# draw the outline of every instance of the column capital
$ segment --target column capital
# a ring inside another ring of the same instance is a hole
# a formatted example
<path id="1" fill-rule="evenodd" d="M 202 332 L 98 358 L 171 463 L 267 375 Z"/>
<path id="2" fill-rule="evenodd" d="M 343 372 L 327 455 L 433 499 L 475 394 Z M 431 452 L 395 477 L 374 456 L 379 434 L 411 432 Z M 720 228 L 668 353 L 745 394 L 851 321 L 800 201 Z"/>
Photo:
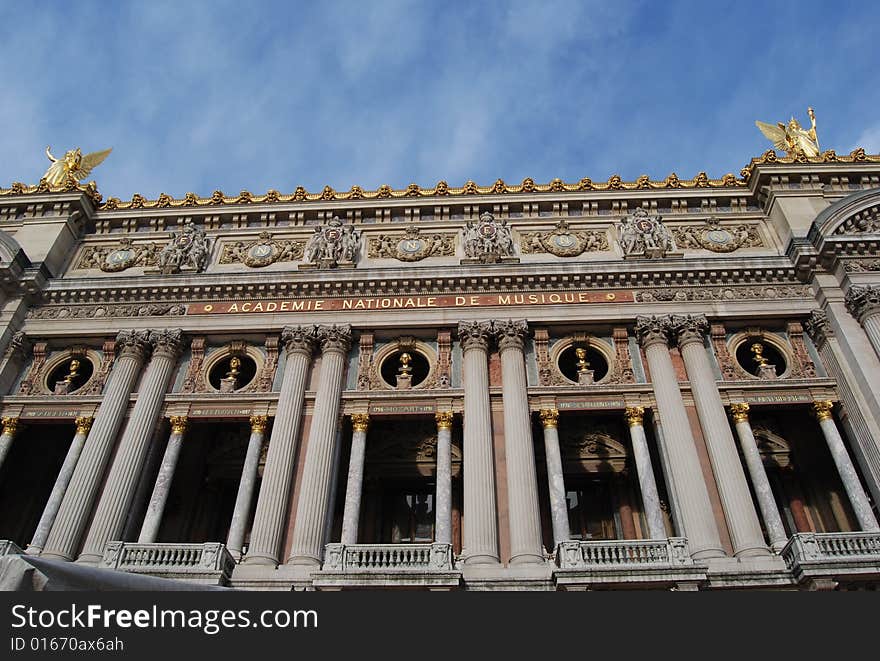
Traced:
<path id="1" fill-rule="evenodd" d="M 803 326 L 814 343 L 817 347 L 821 347 L 829 337 L 833 337 L 834 333 L 826 314 L 824 310 L 813 310 L 808 319 L 804 321 Z"/>
<path id="2" fill-rule="evenodd" d="M 730 406 L 730 412 L 734 422 L 749 422 L 749 413 L 750 407 L 748 403 L 732 403 Z"/>
<path id="3" fill-rule="evenodd" d="M 317 338 L 320 343 L 322 353 L 335 352 L 347 354 L 351 344 L 352 336 L 352 330 L 350 325 L 337 325 L 322 325 L 317 327 Z"/>
<path id="4" fill-rule="evenodd" d="M 80 416 L 75 419 L 76 433 L 80 435 L 88 435 L 94 422 L 94 418 L 90 416 Z"/>
<path id="5" fill-rule="evenodd" d="M 636 319 L 634 330 L 642 346 L 647 347 L 656 343 L 661 343 L 668 346 L 670 333 L 672 326 L 672 320 L 670 315 L 638 315 Z"/>
<path id="6" fill-rule="evenodd" d="M 153 353 L 154 357 L 166 357 L 172 359 L 176 359 L 185 345 L 186 339 L 181 329 L 163 329 L 149 331 L 149 340 L 153 348 Z"/>
<path id="7" fill-rule="evenodd" d="M 284 345 L 287 353 L 301 353 L 311 357 L 313 354 L 318 341 L 316 326 L 285 326 L 282 330 L 281 337 L 281 341 Z"/>
<path id="8" fill-rule="evenodd" d="M 845 296 L 845 303 L 848 310 L 861 324 L 868 315 L 880 312 L 880 286 L 874 285 L 855 285 L 850 287 Z"/>
<path id="9" fill-rule="evenodd" d="M 539 415 L 543 428 L 547 429 L 550 428 L 557 428 L 559 413 L 557 409 L 554 408 L 550 409 L 542 409 L 539 411 Z"/>
<path id="10" fill-rule="evenodd" d="M 708 334 L 710 326 L 705 315 L 701 314 L 694 315 L 672 315 L 672 333 L 680 347 L 692 342 L 703 344 L 704 339 Z"/>
<path id="11" fill-rule="evenodd" d="M 435 413 L 435 419 L 438 430 L 449 430 L 452 428 L 453 420 L 453 411 L 439 411 Z"/>
<path id="12" fill-rule="evenodd" d="M 460 322 L 458 328 L 458 337 L 463 350 L 476 349 L 488 350 L 489 341 L 493 333 L 492 322 L 488 321 L 473 321 L 471 322 Z"/>
<path id="13" fill-rule="evenodd" d="M 186 433 L 189 424 L 187 416 L 171 416 L 170 419 L 172 434 L 177 434 L 182 435 Z"/>
<path id="14" fill-rule="evenodd" d="M 151 347 L 150 340 L 150 331 L 146 330 L 125 330 L 118 333 L 116 339 L 116 347 L 119 357 L 129 356 L 143 361 L 149 353 Z"/>
<path id="15" fill-rule="evenodd" d="M 644 407 L 640 406 L 636 406 L 632 407 L 627 407 L 625 410 L 624 417 L 629 427 L 643 426 L 644 418 Z"/>
<path id="16" fill-rule="evenodd" d="M 20 419 L 17 417 L 3 417 L 0 421 L 2 425 L 2 435 L 14 436 L 17 432 L 20 425 Z"/>
<path id="17" fill-rule="evenodd" d="M 812 406 L 813 412 L 819 422 L 833 418 L 832 417 L 833 401 L 827 400 L 814 402 Z"/>
<path id="18" fill-rule="evenodd" d="M 367 432 L 370 422 L 370 418 L 368 414 L 364 413 L 353 413 L 351 416 L 352 427 L 354 432 Z"/>
<path id="19" fill-rule="evenodd" d="M 524 349 L 524 343 L 529 331 L 526 320 L 495 320 L 491 322 L 492 330 L 499 348 L 502 351 L 509 348 L 515 348 L 521 351 Z"/>
<path id="20" fill-rule="evenodd" d="M 264 415 L 250 415 L 251 434 L 265 434 L 268 423 L 268 416 Z"/>

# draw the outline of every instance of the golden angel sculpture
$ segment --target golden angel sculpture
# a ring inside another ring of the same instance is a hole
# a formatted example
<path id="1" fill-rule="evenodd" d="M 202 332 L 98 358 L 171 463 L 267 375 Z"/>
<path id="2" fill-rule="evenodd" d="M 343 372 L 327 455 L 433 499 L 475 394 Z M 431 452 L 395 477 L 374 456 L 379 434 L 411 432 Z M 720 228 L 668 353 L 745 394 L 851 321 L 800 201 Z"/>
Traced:
<path id="1" fill-rule="evenodd" d="M 800 156 L 813 157 L 818 156 L 820 152 L 816 129 L 816 123 L 813 108 L 809 107 L 808 112 L 811 122 L 810 130 L 805 130 L 793 116 L 787 124 L 780 122 L 774 125 L 759 121 L 754 122 L 761 131 L 773 144 L 776 149 L 784 150 L 789 157 L 796 157 Z"/>
<path id="2" fill-rule="evenodd" d="M 92 170 L 105 160 L 113 148 L 84 155 L 80 148 L 67 151 L 62 159 L 55 158 L 50 151 L 48 145 L 45 152 L 51 163 L 43 177 L 51 186 L 59 186 L 64 184 L 71 178 L 78 182 L 88 176 Z"/>

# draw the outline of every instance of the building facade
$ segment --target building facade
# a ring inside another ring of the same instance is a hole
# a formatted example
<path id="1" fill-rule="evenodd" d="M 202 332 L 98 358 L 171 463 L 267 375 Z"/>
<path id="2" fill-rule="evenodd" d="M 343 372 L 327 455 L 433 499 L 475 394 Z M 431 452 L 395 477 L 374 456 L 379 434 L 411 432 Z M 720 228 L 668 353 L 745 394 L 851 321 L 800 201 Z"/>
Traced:
<path id="1" fill-rule="evenodd" d="M 367 587 L 450 589 L 877 589 L 880 570 L 880 157 L 856 152 L 782 158 L 769 150 L 738 176 L 594 181 L 451 186 L 421 188 L 252 194 L 102 200 L 95 185 L 75 181 L 0 189 L 0 271 L 2 278 L 0 389 L 0 547 L 10 572 L 19 553 L 131 572 L 252 589 L 353 589 Z"/>

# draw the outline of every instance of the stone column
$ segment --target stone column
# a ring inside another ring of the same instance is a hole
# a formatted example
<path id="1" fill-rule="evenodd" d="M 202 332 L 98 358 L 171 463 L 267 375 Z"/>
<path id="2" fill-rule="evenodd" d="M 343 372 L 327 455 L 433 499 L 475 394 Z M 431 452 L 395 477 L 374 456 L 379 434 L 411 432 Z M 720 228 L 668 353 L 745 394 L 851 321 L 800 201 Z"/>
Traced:
<path id="1" fill-rule="evenodd" d="M 359 521 L 361 505 L 367 430 L 369 426 L 369 415 L 362 413 L 356 413 L 351 416 L 353 431 L 345 499 L 341 538 L 341 543 L 349 545 L 357 544 Z"/>
<path id="2" fill-rule="evenodd" d="M 497 320 L 493 325 L 500 353 L 502 374 L 505 451 L 509 506 L 509 523 L 511 544 L 509 564 L 540 564 L 545 562 L 542 544 L 542 535 L 538 499 L 537 479 L 525 367 L 524 344 L 528 331 L 526 320 Z"/>
<path id="3" fill-rule="evenodd" d="M 138 543 L 152 543 L 156 541 L 162 518 L 182 445 L 183 439 L 188 427 L 188 418 L 184 416 L 174 416 L 170 418 L 171 432 L 160 466 L 138 539 Z"/>
<path id="4" fill-rule="evenodd" d="M 0 434 L 0 467 L 1 467 L 10 448 L 13 440 L 19 428 L 19 418 L 15 417 L 4 417 L 2 420 L 2 434 Z"/>
<path id="5" fill-rule="evenodd" d="M 853 285 L 848 291 L 845 297 L 845 304 L 850 313 L 859 321 L 868 337 L 876 353 L 880 356 L 880 286 L 874 285 Z"/>
<path id="6" fill-rule="evenodd" d="M 153 347 L 153 355 L 140 385 L 137 398 L 130 417 L 124 431 L 113 463 L 111 467 L 79 560 L 88 563 L 97 563 L 101 559 L 106 543 L 119 538 L 125 521 L 155 426 L 184 341 L 181 329 L 150 331 L 150 341 Z"/>
<path id="7" fill-rule="evenodd" d="M 745 403 L 735 403 L 730 405 L 730 409 L 751 481 L 765 525 L 772 549 L 778 552 L 784 547 L 788 540 L 780 513 L 777 507 L 770 483 L 753 434 L 748 417 L 749 405 Z"/>
<path id="8" fill-rule="evenodd" d="M 730 428 L 704 341 L 709 329 L 708 321 L 704 315 L 673 315 L 673 333 L 677 336 L 679 348 L 687 371 L 692 393 L 726 519 L 735 556 L 742 557 L 766 555 L 770 553 L 766 544 Z"/>
<path id="9" fill-rule="evenodd" d="M 678 378 L 669 353 L 668 338 L 673 324 L 670 316 L 638 316 L 635 330 L 644 349 L 651 376 L 652 385 L 663 430 L 663 437 L 678 508 L 687 537 L 691 555 L 696 559 L 726 556 L 721 544 L 717 527 L 690 425 L 679 386 Z"/>
<path id="10" fill-rule="evenodd" d="M 666 539 L 667 535 L 660 505 L 660 500 L 653 471 L 651 460 L 644 428 L 644 407 L 628 407 L 625 412 L 625 418 L 629 427 L 635 465 L 640 487 L 645 515 L 650 539 Z"/>
<path id="11" fill-rule="evenodd" d="M 452 452 L 451 443 L 453 416 L 452 411 L 440 411 L 435 414 L 438 435 L 436 456 L 435 513 L 435 530 L 434 541 L 438 543 L 452 544 L 452 487 L 451 482 L 452 460 Z"/>
<path id="12" fill-rule="evenodd" d="M 874 514 L 867 496 L 863 489 L 857 473 L 841 436 L 832 415 L 833 401 L 818 401 L 813 403 L 813 410 L 819 423 L 859 524 L 864 532 L 880 532 L 880 527 Z"/>
<path id="13" fill-rule="evenodd" d="M 281 338 L 286 348 L 286 361 L 276 414 L 271 435 L 247 554 L 244 559 L 245 564 L 277 565 L 280 557 L 282 539 L 294 470 L 294 460 L 298 442 L 306 384 L 317 337 L 315 327 L 284 327 Z"/>
<path id="14" fill-rule="evenodd" d="M 563 466 L 558 435 L 558 420 L 559 414 L 557 409 L 542 409 L 539 414 L 543 429 L 546 465 L 547 471 L 554 544 L 555 549 L 563 542 L 569 541 L 571 537 L 570 533 Z"/>
<path id="15" fill-rule="evenodd" d="M 319 326 L 318 337 L 321 345 L 322 361 L 318 387 L 306 454 L 303 477 L 297 509 L 291 552 L 288 563 L 297 565 L 320 566 L 322 560 L 325 528 L 337 431 L 341 395 L 344 385 L 344 373 L 351 340 L 351 327 L 347 325 Z"/>
<path id="16" fill-rule="evenodd" d="M 232 517 L 226 543 L 227 549 L 237 561 L 241 559 L 241 554 L 258 474 L 259 461 L 269 417 L 262 415 L 252 415 L 250 419 L 251 431 L 238 489 Z"/>
<path id="17" fill-rule="evenodd" d="M 83 450 L 63 499 L 41 556 L 61 560 L 72 560 L 75 556 L 95 500 L 121 424 L 127 410 L 131 393 L 144 361 L 149 352 L 149 330 L 119 332 L 116 339 L 116 349 L 118 354 L 104 390 L 102 401 L 95 415 L 94 423 L 88 435 Z"/>
<path id="18" fill-rule="evenodd" d="M 66 455 L 38 524 L 33 538 L 27 549 L 28 554 L 39 554 L 43 549 L 73 474 L 94 419 L 90 417 L 76 417 L 76 432 Z"/>
<path id="19" fill-rule="evenodd" d="M 463 418 L 463 462 L 464 510 L 462 556 L 466 564 L 498 564 L 499 559 L 495 486 L 495 473 L 488 375 L 488 346 L 491 335 L 491 325 L 489 321 L 479 322 L 460 322 L 457 333 L 463 350 L 464 413 Z"/>

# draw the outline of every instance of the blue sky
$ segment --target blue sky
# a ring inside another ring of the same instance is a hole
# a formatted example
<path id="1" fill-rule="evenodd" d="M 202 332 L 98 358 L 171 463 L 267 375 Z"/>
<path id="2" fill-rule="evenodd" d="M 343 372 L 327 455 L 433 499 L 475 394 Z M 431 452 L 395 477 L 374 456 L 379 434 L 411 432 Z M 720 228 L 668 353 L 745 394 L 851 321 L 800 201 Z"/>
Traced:
<path id="1" fill-rule="evenodd" d="M 362 187 L 432 185 L 442 178 L 457 187 L 470 178 L 485 186 L 495 181 L 606 179 L 615 172 L 630 180 L 645 172 L 658 180 L 674 170 L 683 179 L 705 169 L 713 178 L 739 169 L 769 146 L 754 125 L 755 118 L 773 122 L 795 115 L 806 123 L 806 106 L 815 107 L 821 146 L 845 153 L 858 146 L 880 153 L 880 86 L 878 82 L 880 2 L 581 2 L 429 3 L 397 1 L 336 3 L 250 2 L 0 2 L 2 94 L 0 105 L 0 185 L 37 182 L 48 164 L 42 150 L 50 143 L 56 156 L 75 145 L 91 151 L 113 146 L 113 154 L 93 175 L 105 197 L 169 194 L 280 190 Z"/>

